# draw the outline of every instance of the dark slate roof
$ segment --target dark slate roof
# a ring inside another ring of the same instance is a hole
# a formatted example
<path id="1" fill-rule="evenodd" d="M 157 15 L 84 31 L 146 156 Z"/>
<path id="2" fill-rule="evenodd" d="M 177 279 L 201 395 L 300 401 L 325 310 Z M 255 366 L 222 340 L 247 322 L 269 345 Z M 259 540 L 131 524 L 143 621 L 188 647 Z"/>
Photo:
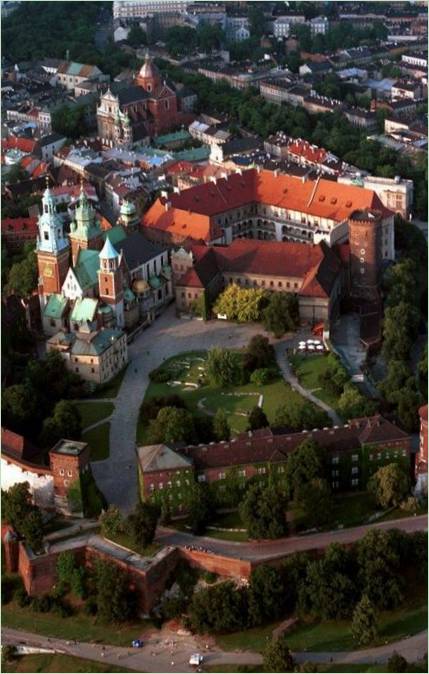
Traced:
<path id="1" fill-rule="evenodd" d="M 122 89 L 116 93 L 118 97 L 120 105 L 125 105 L 140 101 L 148 98 L 147 92 L 141 87 L 136 86 L 133 86 Z"/>
<path id="2" fill-rule="evenodd" d="M 149 261 L 166 250 L 168 248 L 156 244 L 148 240 L 139 232 L 134 232 L 125 239 L 115 244 L 114 246 L 119 253 L 123 251 L 126 263 L 130 271 Z"/>
<path id="3" fill-rule="evenodd" d="M 53 133 L 43 137 L 39 139 L 39 145 L 43 147 L 51 144 L 63 139 L 66 140 L 65 136 L 61 134 L 55 133 Z"/>

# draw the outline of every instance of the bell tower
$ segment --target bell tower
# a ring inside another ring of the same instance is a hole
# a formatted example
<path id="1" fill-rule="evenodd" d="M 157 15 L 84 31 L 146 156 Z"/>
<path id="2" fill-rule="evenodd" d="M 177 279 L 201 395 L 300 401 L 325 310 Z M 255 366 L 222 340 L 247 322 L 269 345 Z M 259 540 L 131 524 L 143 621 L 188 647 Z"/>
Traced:
<path id="1" fill-rule="evenodd" d="M 100 263 L 100 267 L 98 272 L 99 286 L 99 296 L 101 301 L 111 306 L 115 314 L 117 326 L 121 328 L 124 326 L 124 310 L 123 287 L 123 278 L 122 271 L 120 267 L 120 256 L 113 246 L 108 237 L 106 237 L 106 241 L 99 255 Z"/>
<path id="2" fill-rule="evenodd" d="M 69 255 L 70 247 L 69 242 L 64 233 L 63 221 L 57 211 L 55 201 L 47 181 L 47 186 L 42 199 L 42 212 L 38 222 L 38 235 L 36 249 L 38 268 L 40 304 L 43 309 L 50 295 L 54 293 L 60 293 L 62 285 L 66 277 L 69 265 Z"/>
<path id="3" fill-rule="evenodd" d="M 135 84 L 142 87 L 150 94 L 154 94 L 162 81 L 160 73 L 158 69 L 153 62 L 151 58 L 148 49 L 145 55 L 145 61 L 138 74 L 135 81 Z"/>
<path id="4" fill-rule="evenodd" d="M 138 230 L 139 218 L 137 212 L 136 206 L 132 202 L 125 199 L 121 205 L 120 210 L 120 215 L 118 219 L 118 224 L 122 225 L 126 230 L 130 232 Z"/>
<path id="5" fill-rule="evenodd" d="M 75 216 L 70 226 L 70 238 L 72 253 L 73 264 L 76 264 L 79 250 L 91 248 L 99 251 L 103 245 L 102 232 L 99 222 L 96 218 L 96 213 L 86 194 L 82 182 L 78 205 L 75 211 Z"/>

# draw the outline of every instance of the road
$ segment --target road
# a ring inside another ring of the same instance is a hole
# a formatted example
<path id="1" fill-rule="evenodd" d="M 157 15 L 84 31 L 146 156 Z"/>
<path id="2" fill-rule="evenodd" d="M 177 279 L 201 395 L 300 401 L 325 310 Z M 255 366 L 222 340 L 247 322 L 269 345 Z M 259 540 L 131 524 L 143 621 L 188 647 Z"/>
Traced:
<path id="1" fill-rule="evenodd" d="M 2 628 L 2 643 L 16 645 L 24 642 L 30 646 L 52 649 L 58 652 L 100 662 L 107 663 L 141 672 L 187 672 L 194 671 L 189 665 L 190 650 L 188 644 L 189 638 L 185 641 L 179 638 L 175 639 L 175 646 L 168 645 L 163 641 L 156 639 L 145 643 L 143 649 L 131 649 L 80 642 L 75 644 L 61 639 L 48 638 L 18 630 Z M 379 647 L 356 651 L 344 652 L 301 652 L 292 654 L 299 664 L 306 661 L 318 662 L 355 663 L 364 663 L 385 662 L 395 652 L 402 654 L 408 661 L 415 661 L 422 658 L 427 650 L 428 632 L 424 631 L 407 639 Z M 205 655 L 205 663 L 210 665 L 245 664 L 258 665 L 262 663 L 262 657 L 258 653 L 242 651 L 238 652 L 225 652 L 211 647 L 208 651 L 200 650 Z"/>
<path id="2" fill-rule="evenodd" d="M 164 527 L 158 527 L 156 541 L 161 544 L 182 547 L 186 545 L 202 547 L 217 554 L 252 561 L 262 561 L 306 550 L 323 549 L 333 542 L 344 544 L 355 542 L 361 538 L 371 529 L 378 529 L 385 530 L 395 528 L 410 533 L 427 529 L 428 521 L 427 514 L 419 516 L 370 524 L 347 529 L 338 529 L 326 532 L 299 536 L 293 536 L 273 541 L 257 541 L 246 543 L 227 541 L 199 536 L 194 536 L 190 533 L 182 532 Z"/>
<path id="3" fill-rule="evenodd" d="M 236 324 L 224 321 L 180 320 L 175 316 L 175 305 L 171 305 L 151 326 L 141 333 L 129 347 L 129 364 L 123 379 L 115 404 L 115 408 L 110 421 L 110 457 L 104 461 L 93 462 L 92 467 L 97 483 L 109 502 L 118 506 L 124 512 L 131 512 L 137 501 L 137 474 L 135 448 L 135 441 L 139 410 L 149 383 L 149 373 L 167 359 L 179 353 L 194 350 L 206 350 L 215 346 L 237 348 L 245 346 L 256 333 L 266 335 L 274 345 L 284 377 L 306 397 L 329 413 L 335 424 L 341 423 L 334 411 L 302 387 L 291 372 L 284 357 L 286 348 L 296 346 L 299 340 L 311 335 L 307 330 L 275 340 L 257 324 Z"/>

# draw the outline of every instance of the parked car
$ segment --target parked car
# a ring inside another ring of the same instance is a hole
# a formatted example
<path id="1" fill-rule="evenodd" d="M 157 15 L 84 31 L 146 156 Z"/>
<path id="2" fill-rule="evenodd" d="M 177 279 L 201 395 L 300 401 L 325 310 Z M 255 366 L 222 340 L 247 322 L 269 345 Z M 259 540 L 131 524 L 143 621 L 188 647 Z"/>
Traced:
<path id="1" fill-rule="evenodd" d="M 144 642 L 143 641 L 139 639 L 136 639 L 132 641 L 132 647 L 135 648 L 142 648 L 144 644 Z"/>
<path id="2" fill-rule="evenodd" d="M 189 662 L 190 665 L 193 666 L 199 667 L 203 662 L 204 658 L 201 654 L 197 653 L 195 653 L 191 655 Z"/>

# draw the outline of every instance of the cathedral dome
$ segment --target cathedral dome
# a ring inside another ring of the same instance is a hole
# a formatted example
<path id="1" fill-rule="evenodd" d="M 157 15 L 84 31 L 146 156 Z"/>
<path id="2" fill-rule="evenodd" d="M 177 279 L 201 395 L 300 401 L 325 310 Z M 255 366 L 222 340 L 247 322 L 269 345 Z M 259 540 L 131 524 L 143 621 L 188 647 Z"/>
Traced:
<path id="1" fill-rule="evenodd" d="M 160 74 L 158 69 L 153 62 L 147 50 L 144 63 L 139 72 L 139 78 L 143 79 L 154 80 L 160 80 Z"/>

